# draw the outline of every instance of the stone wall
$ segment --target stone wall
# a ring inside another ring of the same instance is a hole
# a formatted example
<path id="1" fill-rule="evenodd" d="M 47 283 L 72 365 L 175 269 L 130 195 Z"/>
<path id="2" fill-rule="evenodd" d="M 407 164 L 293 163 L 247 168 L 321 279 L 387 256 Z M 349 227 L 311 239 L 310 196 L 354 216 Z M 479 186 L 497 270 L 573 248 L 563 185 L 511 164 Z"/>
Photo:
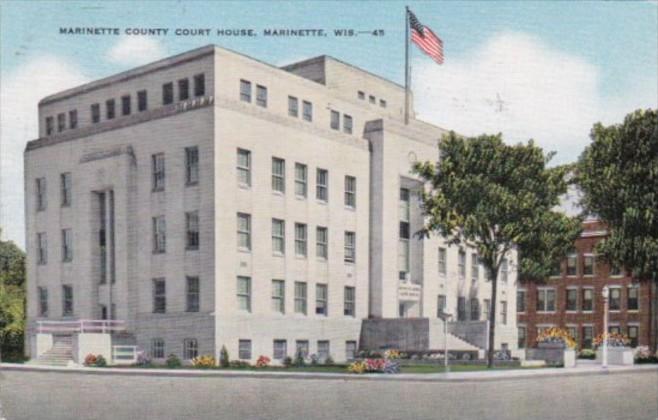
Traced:
<path id="1" fill-rule="evenodd" d="M 421 351 L 429 349 L 429 319 L 425 318 L 406 318 L 404 319 L 367 319 L 362 321 L 361 333 L 359 347 L 360 350 L 375 350 L 391 348 L 406 351 Z"/>

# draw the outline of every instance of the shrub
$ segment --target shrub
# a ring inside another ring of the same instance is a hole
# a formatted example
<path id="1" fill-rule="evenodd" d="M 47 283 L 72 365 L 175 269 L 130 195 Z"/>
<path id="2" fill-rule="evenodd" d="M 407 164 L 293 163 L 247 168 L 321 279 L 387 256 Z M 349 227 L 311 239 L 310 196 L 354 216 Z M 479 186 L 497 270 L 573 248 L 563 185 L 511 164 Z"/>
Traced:
<path id="1" fill-rule="evenodd" d="M 91 354 L 89 354 L 85 357 L 84 364 L 84 365 L 89 367 L 97 365 L 96 364 L 97 359 L 95 355 Z"/>
<path id="2" fill-rule="evenodd" d="M 306 365 L 306 363 L 303 352 L 302 351 L 298 351 L 296 354 L 294 362 L 294 365 L 297 367 L 302 367 Z"/>
<path id="3" fill-rule="evenodd" d="M 283 364 L 285 367 L 289 367 L 291 366 L 293 361 L 291 357 L 287 356 L 283 359 Z"/>
<path id="4" fill-rule="evenodd" d="M 167 367 L 172 369 L 181 367 L 182 363 L 179 357 L 174 354 L 170 354 L 167 358 L 166 363 Z"/>
<path id="5" fill-rule="evenodd" d="M 328 355 L 324 362 L 325 365 L 330 366 L 335 364 L 335 363 L 331 355 Z"/>
<path id="6" fill-rule="evenodd" d="M 250 367 L 250 363 L 248 361 L 240 360 L 232 360 L 234 361 L 230 361 L 229 366 L 232 368 L 245 368 Z"/>
<path id="7" fill-rule="evenodd" d="M 213 355 L 203 355 L 197 357 L 192 360 L 192 365 L 197 368 L 211 368 L 216 366 L 216 361 Z"/>
<path id="8" fill-rule="evenodd" d="M 635 349 L 634 353 L 634 357 L 635 363 L 639 364 L 648 363 L 658 363 L 658 350 L 656 355 L 652 354 L 648 346 L 640 346 Z"/>
<path id="9" fill-rule="evenodd" d="M 317 355 L 315 354 L 311 354 L 310 359 L 310 364 L 313 366 L 315 366 L 319 364 L 319 360 Z"/>
<path id="10" fill-rule="evenodd" d="M 229 354 L 225 346 L 223 345 L 220 351 L 220 366 L 225 368 L 230 366 L 229 365 Z"/>
<path id="11" fill-rule="evenodd" d="M 135 365 L 144 367 L 151 366 L 152 362 L 149 356 L 145 351 L 141 350 L 137 352 L 137 360 L 135 364 Z"/>
<path id="12" fill-rule="evenodd" d="M 271 359 L 269 357 L 262 355 L 260 356 L 259 356 L 256 362 L 256 367 L 259 368 L 267 367 L 271 363 Z"/>
<path id="13" fill-rule="evenodd" d="M 96 361 L 95 366 L 98 367 L 105 367 L 107 366 L 107 362 L 105 358 L 101 355 L 97 355 L 96 357 Z"/>
<path id="14" fill-rule="evenodd" d="M 590 349 L 584 349 L 579 352 L 578 357 L 580 359 L 595 359 L 596 357 L 596 353 L 594 350 Z"/>

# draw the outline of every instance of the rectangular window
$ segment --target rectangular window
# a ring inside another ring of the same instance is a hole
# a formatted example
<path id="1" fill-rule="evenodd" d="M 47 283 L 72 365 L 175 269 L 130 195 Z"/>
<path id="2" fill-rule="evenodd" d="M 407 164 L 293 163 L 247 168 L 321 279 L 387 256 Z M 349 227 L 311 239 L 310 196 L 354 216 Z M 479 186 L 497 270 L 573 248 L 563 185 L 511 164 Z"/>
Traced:
<path id="1" fill-rule="evenodd" d="M 330 357 L 330 341 L 326 340 L 319 340 L 317 343 L 318 357 L 320 361 L 324 361 Z"/>
<path id="2" fill-rule="evenodd" d="M 198 184 L 199 180 L 199 151 L 197 146 L 185 148 L 185 167 L 186 185 L 193 185 Z"/>
<path id="3" fill-rule="evenodd" d="M 72 129 L 76 129 L 78 125 L 77 110 L 70 110 L 69 113 L 69 128 Z"/>
<path id="4" fill-rule="evenodd" d="M 272 219 L 272 249 L 274 254 L 285 254 L 285 221 L 277 219 Z"/>
<path id="5" fill-rule="evenodd" d="M 285 194 L 285 160 L 278 158 L 272 157 L 272 187 L 273 191 L 277 191 Z"/>
<path id="6" fill-rule="evenodd" d="M 592 255 L 584 255 L 583 262 L 583 275 L 586 276 L 592 276 L 594 273 L 595 268 L 595 264 L 594 259 L 596 258 Z"/>
<path id="7" fill-rule="evenodd" d="M 627 292 L 627 310 L 631 311 L 635 311 L 639 310 L 639 287 L 634 285 L 628 287 Z"/>
<path id="8" fill-rule="evenodd" d="M 473 321 L 478 321 L 480 318 L 480 307 L 479 302 L 477 298 L 471 298 L 470 301 L 470 319 Z"/>
<path id="9" fill-rule="evenodd" d="M 185 78 L 183 79 L 178 80 L 178 85 L 179 101 L 183 101 L 189 99 L 189 79 Z"/>
<path id="10" fill-rule="evenodd" d="M 138 111 L 141 112 L 147 110 L 148 105 L 147 100 L 147 92 L 146 90 L 142 90 L 137 92 L 138 104 Z"/>
<path id="11" fill-rule="evenodd" d="M 553 263 L 551 267 L 551 271 L 550 276 L 553 277 L 560 277 L 561 275 L 561 260 L 558 260 Z"/>
<path id="12" fill-rule="evenodd" d="M 307 185 L 308 181 L 307 170 L 307 165 L 299 163 L 295 163 L 295 192 L 296 196 L 306 198 L 307 194 Z"/>
<path id="13" fill-rule="evenodd" d="M 484 302 L 483 309 L 483 319 L 485 320 L 489 320 L 490 312 L 491 303 L 490 305 L 490 299 L 484 299 L 483 304 Z"/>
<path id="14" fill-rule="evenodd" d="M 295 254 L 298 256 L 307 257 L 307 228 L 306 224 L 295 223 Z"/>
<path id="15" fill-rule="evenodd" d="M 186 250 L 198 250 L 200 241 L 199 238 L 200 234 L 199 223 L 199 215 L 197 210 L 192 212 L 186 212 L 185 216 L 186 220 Z"/>
<path id="16" fill-rule="evenodd" d="M 72 261 L 73 257 L 73 237 L 71 229 L 62 229 L 62 262 L 68 262 Z"/>
<path id="17" fill-rule="evenodd" d="M 593 289 L 589 288 L 582 290 L 582 311 L 589 312 L 593 311 Z"/>
<path id="18" fill-rule="evenodd" d="M 47 264 L 47 237 L 45 231 L 41 233 L 37 233 L 37 264 L 42 265 Z"/>
<path id="19" fill-rule="evenodd" d="M 201 97 L 205 95 L 205 75 L 203 74 L 198 74 L 194 76 L 194 93 L 195 97 Z"/>
<path id="20" fill-rule="evenodd" d="M 375 96 L 371 95 L 369 95 L 369 101 L 371 104 L 375 104 L 376 103 L 376 99 Z"/>
<path id="21" fill-rule="evenodd" d="M 298 108 L 299 102 L 297 98 L 292 96 L 288 96 L 288 112 L 289 116 L 294 117 L 298 117 L 299 112 Z"/>
<path id="22" fill-rule="evenodd" d="M 330 128 L 334 130 L 339 130 L 340 128 L 340 113 L 336 111 L 332 110 L 331 109 L 330 116 Z"/>
<path id="23" fill-rule="evenodd" d="M 569 311 L 577 311 L 578 304 L 577 300 L 578 296 L 578 289 L 572 288 L 568 289 L 566 289 L 566 310 Z"/>
<path id="24" fill-rule="evenodd" d="M 347 360 L 352 360 L 356 357 L 357 351 L 357 342 L 355 341 L 346 341 L 345 352 L 346 361 Z"/>
<path id="25" fill-rule="evenodd" d="M 585 349 L 590 349 L 594 346 L 592 346 L 593 342 L 593 327 L 591 326 L 583 326 L 582 329 L 582 348 Z"/>
<path id="26" fill-rule="evenodd" d="M 577 267 L 578 257 L 576 253 L 572 253 L 567 256 L 567 276 L 576 276 L 577 274 Z"/>
<path id="27" fill-rule="evenodd" d="M 129 95 L 125 95 L 121 97 L 122 111 L 122 116 L 126 116 L 131 114 L 131 96 Z"/>
<path id="28" fill-rule="evenodd" d="M 52 135 L 54 130 L 53 123 L 53 118 L 52 116 L 48 116 L 45 120 L 46 126 L 46 135 Z M 93 106 L 92 104 L 92 108 L 93 110 Z"/>
<path id="29" fill-rule="evenodd" d="M 244 80 L 240 80 L 240 100 L 244 102 L 251 102 L 251 94 L 252 96 L 251 89 L 251 82 L 249 81 Z"/>
<path id="30" fill-rule="evenodd" d="M 438 267 L 439 275 L 445 276 L 447 272 L 447 258 L 446 249 L 442 247 L 438 249 Z"/>
<path id="31" fill-rule="evenodd" d="M 47 288 L 43 287 L 38 287 L 39 305 L 39 316 L 43 317 L 47 317 L 49 308 L 48 307 L 48 292 Z"/>
<path id="32" fill-rule="evenodd" d="M 615 288 L 610 288 L 609 293 L 609 310 L 612 311 L 617 311 L 621 309 L 621 288 L 617 287 L 613 287 Z"/>
<path id="33" fill-rule="evenodd" d="M 537 289 L 537 311 L 542 312 L 551 312 L 555 311 L 555 289 Z"/>
<path id="34" fill-rule="evenodd" d="M 621 329 L 619 325 L 612 325 L 608 327 L 608 332 L 611 334 L 619 334 L 621 333 Z"/>
<path id="35" fill-rule="evenodd" d="M 47 205 L 47 187 L 46 178 L 36 178 L 36 203 L 37 211 L 42 211 L 46 209 Z"/>
<path id="36" fill-rule="evenodd" d="M 303 101 L 303 119 L 306 121 L 311 122 L 313 119 L 313 107 L 312 103 L 307 101 Z"/>
<path id="37" fill-rule="evenodd" d="M 344 291 L 344 316 L 350 316 L 355 317 L 355 288 L 350 286 L 345 286 Z"/>
<path id="38" fill-rule="evenodd" d="M 153 217 L 153 253 L 162 253 L 166 252 L 166 222 L 164 216 Z"/>
<path id="39" fill-rule="evenodd" d="M 97 103 L 93 104 L 92 104 L 90 108 L 91 112 L 91 117 L 92 123 L 99 123 L 100 121 L 100 105 Z"/>
<path id="40" fill-rule="evenodd" d="M 517 312 L 522 313 L 526 311 L 526 291 L 524 290 L 517 290 Z"/>
<path id="41" fill-rule="evenodd" d="M 380 107 L 385 108 L 387 107 L 387 101 L 383 99 L 380 99 L 379 102 Z"/>
<path id="42" fill-rule="evenodd" d="M 183 343 L 184 350 L 183 354 L 184 360 L 191 360 L 197 357 L 198 357 L 198 343 L 196 339 L 185 339 Z"/>
<path id="43" fill-rule="evenodd" d="M 165 279 L 161 278 L 153 279 L 153 313 L 166 313 L 166 284 Z"/>
<path id="44" fill-rule="evenodd" d="M 61 132 L 65 130 L 66 126 L 66 117 L 65 113 L 61 113 L 57 115 L 57 124 L 58 132 Z"/>
<path id="45" fill-rule="evenodd" d="M 309 353 L 309 341 L 307 340 L 296 340 L 296 344 L 295 357 L 300 357 L 304 358 L 308 357 Z"/>
<path id="46" fill-rule="evenodd" d="M 186 312 L 199 312 L 200 308 L 200 286 L 199 277 L 194 276 L 187 276 L 186 279 Z"/>
<path id="47" fill-rule="evenodd" d="M 612 263 L 611 262 L 609 274 L 611 276 L 620 276 L 622 275 L 622 271 L 620 266 L 618 264 Z"/>
<path id="48" fill-rule="evenodd" d="M 256 88 L 256 104 L 259 106 L 266 108 L 267 106 L 268 97 L 267 92 L 267 88 L 261 85 L 257 85 Z"/>
<path id="49" fill-rule="evenodd" d="M 507 303 L 506 301 L 502 301 L 500 302 L 501 306 L 501 324 L 506 325 L 507 323 Z"/>
<path id="50" fill-rule="evenodd" d="M 115 101 L 114 99 L 110 99 L 106 101 L 106 119 L 110 120 L 115 118 Z"/>
<path id="51" fill-rule="evenodd" d="M 356 177 L 345 175 L 345 193 L 344 202 L 345 206 L 352 208 L 356 207 Z"/>
<path id="52" fill-rule="evenodd" d="M 286 356 L 287 358 L 287 341 L 285 340 L 274 340 L 273 343 L 273 359 L 277 360 L 281 360 L 285 359 Z"/>
<path id="53" fill-rule="evenodd" d="M 328 202 L 328 182 L 329 180 L 328 175 L 328 171 L 324 169 L 317 168 L 316 173 L 316 199 L 324 202 Z"/>
<path id="54" fill-rule="evenodd" d="M 460 321 L 465 321 L 467 320 L 466 313 L 466 298 L 462 296 L 458 297 L 457 308 L 457 320 Z"/>
<path id="55" fill-rule="evenodd" d="M 363 100 L 365 99 L 365 93 L 362 91 L 358 91 L 357 93 L 358 99 Z"/>
<path id="56" fill-rule="evenodd" d="M 239 310 L 250 312 L 251 310 L 251 277 L 239 276 L 237 278 L 237 292 L 238 306 Z"/>
<path id="57" fill-rule="evenodd" d="M 479 277 L 479 265 L 478 254 L 476 253 L 472 253 L 471 264 L 471 275 L 472 281 L 477 281 Z"/>
<path id="58" fill-rule="evenodd" d="M 152 191 L 163 191 L 165 188 L 165 158 L 164 153 L 158 153 L 152 155 Z"/>
<path id="59" fill-rule="evenodd" d="M 162 85 L 162 97 L 163 105 L 167 105 L 173 103 L 174 93 L 173 82 L 169 82 Z"/>
<path id="60" fill-rule="evenodd" d="M 526 346 L 527 340 L 527 332 L 526 327 L 522 326 L 518 326 L 520 327 L 517 327 L 518 334 L 518 348 L 523 350 Z"/>
<path id="61" fill-rule="evenodd" d="M 344 261 L 350 263 L 354 263 L 356 255 L 356 242 L 355 233 L 353 232 L 346 231 L 344 237 Z"/>
<path id="62" fill-rule="evenodd" d="M 65 316 L 72 316 L 74 312 L 74 306 L 73 287 L 69 285 L 63 285 L 62 287 L 63 307 L 62 305 L 63 310 L 62 315 Z"/>
<path id="63" fill-rule="evenodd" d="M 60 175 L 61 191 L 61 207 L 69 207 L 72 202 L 72 177 L 71 173 L 63 173 Z"/>
<path id="64" fill-rule="evenodd" d="M 638 346 L 639 330 L 639 326 L 635 325 L 631 326 L 630 324 L 627 328 L 627 333 L 628 337 L 630 340 L 630 347 L 634 348 Z"/>
<path id="65" fill-rule="evenodd" d="M 279 313 L 285 313 L 285 284 L 284 280 L 272 280 L 272 311 Z"/>
<path id="66" fill-rule="evenodd" d="M 296 313 L 307 314 L 307 283 L 303 282 L 295 282 L 295 292 L 294 299 L 295 311 Z"/>
<path id="67" fill-rule="evenodd" d="M 249 186 L 251 185 L 251 152 L 247 150 L 241 149 L 237 149 L 237 166 L 238 182 L 240 185 Z"/>
<path id="68" fill-rule="evenodd" d="M 500 273 L 502 282 L 507 283 L 508 281 L 509 273 L 508 275 L 509 270 L 508 261 L 505 257 L 501 263 Z"/>
<path id="69" fill-rule="evenodd" d="M 316 305 L 315 310 L 317 315 L 321 315 L 326 316 L 328 315 L 328 286 L 325 284 L 316 284 Z"/>
<path id="70" fill-rule="evenodd" d="M 252 345 L 251 340 L 246 340 L 240 339 L 239 341 L 239 345 L 238 358 L 242 360 L 250 360 L 252 357 Z"/>
<path id="71" fill-rule="evenodd" d="M 316 257 L 326 260 L 328 257 L 328 230 L 326 227 L 322 227 L 318 226 L 316 229 Z"/>
<path id="72" fill-rule="evenodd" d="M 237 225 L 238 249 L 243 250 L 251 250 L 251 215 L 243 213 L 237 213 Z"/>
<path id="73" fill-rule="evenodd" d="M 352 134 L 353 130 L 353 120 L 351 116 L 344 113 L 343 118 L 343 131 L 347 134 Z"/>
<path id="74" fill-rule="evenodd" d="M 161 338 L 155 338 L 151 340 L 151 358 L 154 359 L 164 359 L 165 357 L 165 344 L 163 339 Z"/>
<path id="75" fill-rule="evenodd" d="M 447 304 L 446 295 L 438 295 L 437 300 L 437 317 L 442 315 L 446 313 L 447 308 L 446 307 Z"/>
<path id="76" fill-rule="evenodd" d="M 463 250 L 459 250 L 458 269 L 460 278 L 465 278 L 466 276 L 466 252 Z"/>

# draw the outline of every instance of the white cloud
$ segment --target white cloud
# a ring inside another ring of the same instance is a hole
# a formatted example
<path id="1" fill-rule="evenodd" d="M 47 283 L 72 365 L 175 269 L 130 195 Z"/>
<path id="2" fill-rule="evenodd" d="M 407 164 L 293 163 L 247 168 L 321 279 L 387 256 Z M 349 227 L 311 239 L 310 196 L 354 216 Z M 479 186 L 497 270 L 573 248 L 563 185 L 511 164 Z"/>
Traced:
<path id="1" fill-rule="evenodd" d="M 162 58 L 166 57 L 167 53 L 166 49 L 159 40 L 146 36 L 123 36 L 117 42 L 106 54 L 106 59 L 111 62 L 122 65 L 133 66 L 141 65 L 158 60 Z"/>
<path id="2" fill-rule="evenodd" d="M 602 97 L 598 68 L 581 58 L 552 48 L 537 38 L 526 34 L 507 32 L 493 37 L 471 55 L 447 57 L 445 65 L 439 66 L 424 57 L 417 57 L 413 64 L 413 86 L 415 90 L 417 112 L 421 118 L 466 135 L 502 132 L 507 142 L 526 141 L 533 137 L 545 150 L 559 152 L 552 162 L 561 163 L 575 161 L 589 141 L 589 132 L 594 122 L 612 123 L 622 120 L 625 114 L 639 107 L 656 107 L 655 88 L 656 81 L 639 81 L 636 86 L 619 97 Z"/>
<path id="3" fill-rule="evenodd" d="M 0 173 L 0 225 L 3 239 L 12 239 L 20 246 L 24 246 L 23 161 L 23 151 L 27 142 L 38 137 L 38 122 L 37 105 L 39 100 L 48 95 L 86 82 L 87 78 L 72 64 L 58 57 L 45 55 L 31 59 L 9 73 L 3 73 L 0 94 Z"/>

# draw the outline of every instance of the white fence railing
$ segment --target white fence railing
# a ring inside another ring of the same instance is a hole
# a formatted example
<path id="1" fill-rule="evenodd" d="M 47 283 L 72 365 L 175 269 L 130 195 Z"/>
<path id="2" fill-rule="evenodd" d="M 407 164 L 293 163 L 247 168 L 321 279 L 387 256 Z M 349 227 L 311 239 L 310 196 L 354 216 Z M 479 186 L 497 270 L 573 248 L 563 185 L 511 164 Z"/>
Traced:
<path id="1" fill-rule="evenodd" d="M 113 364 L 133 364 L 137 362 L 137 354 L 138 356 L 137 346 L 131 345 L 116 345 L 112 347 L 112 360 Z"/>
<path id="2" fill-rule="evenodd" d="M 37 333 L 49 334 L 56 333 L 103 333 L 120 332 L 125 331 L 125 322 L 118 320 L 83 320 L 57 321 L 37 320 Z"/>

